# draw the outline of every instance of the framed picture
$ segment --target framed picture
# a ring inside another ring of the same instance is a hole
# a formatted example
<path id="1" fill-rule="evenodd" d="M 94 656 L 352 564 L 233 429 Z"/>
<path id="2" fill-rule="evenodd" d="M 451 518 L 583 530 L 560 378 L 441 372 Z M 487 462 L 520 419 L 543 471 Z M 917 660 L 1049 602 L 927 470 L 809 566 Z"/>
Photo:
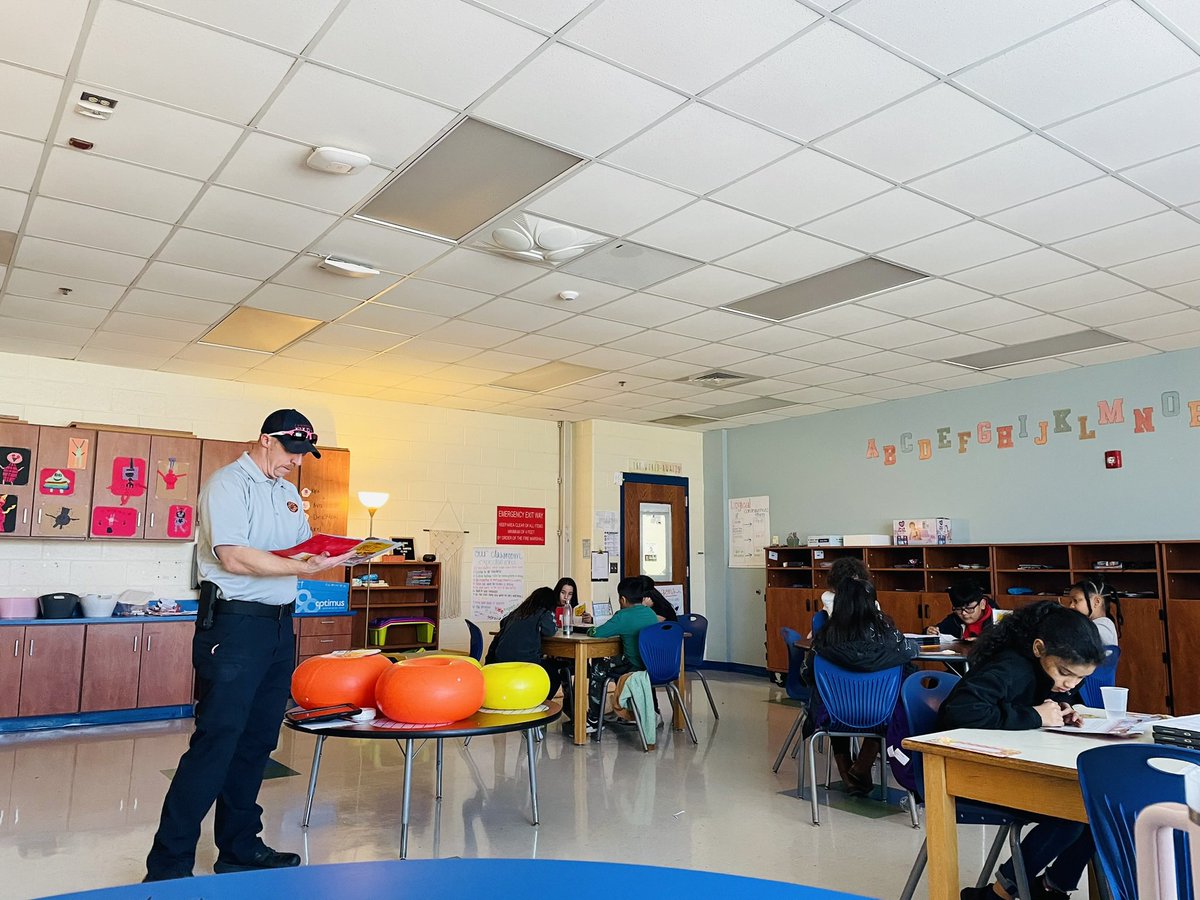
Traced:
<path id="1" fill-rule="evenodd" d="M 399 544 L 393 550 L 393 555 L 400 556 L 407 560 L 415 560 L 415 549 L 414 538 L 408 537 L 392 537 L 392 540 Z"/>

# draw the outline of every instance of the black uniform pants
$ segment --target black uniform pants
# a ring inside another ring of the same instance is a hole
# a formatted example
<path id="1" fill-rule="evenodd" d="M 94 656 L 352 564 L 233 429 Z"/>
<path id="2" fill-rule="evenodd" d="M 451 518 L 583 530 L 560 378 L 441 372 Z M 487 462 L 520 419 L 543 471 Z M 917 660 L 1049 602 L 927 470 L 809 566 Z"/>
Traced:
<path id="1" fill-rule="evenodd" d="M 164 801 L 159 827 L 146 862 L 150 875 L 191 873 L 203 819 L 216 802 L 215 841 L 221 858 L 233 862 L 249 860 L 261 849 L 262 811 L 256 800 L 270 753 L 276 748 L 294 665 L 293 621 L 290 615 L 276 618 L 219 613 L 210 630 L 195 632 L 192 653 L 198 683 L 195 728 L 187 750 L 181 758 Z"/>

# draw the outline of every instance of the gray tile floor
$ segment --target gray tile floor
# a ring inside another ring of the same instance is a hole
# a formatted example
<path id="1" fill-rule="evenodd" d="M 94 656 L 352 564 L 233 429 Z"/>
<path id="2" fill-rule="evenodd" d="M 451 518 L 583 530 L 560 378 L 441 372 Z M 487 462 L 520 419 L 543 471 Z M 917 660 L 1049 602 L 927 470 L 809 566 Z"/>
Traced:
<path id="1" fill-rule="evenodd" d="M 775 776 L 770 765 L 796 713 L 765 680 L 715 672 L 709 677 L 723 717 L 715 722 L 701 691 L 690 704 L 700 743 L 694 747 L 683 732 L 661 732 L 656 752 L 644 755 L 634 736 L 606 733 L 603 745 L 574 746 L 555 728 L 541 746 L 538 766 L 541 826 L 531 827 L 523 740 L 514 736 L 447 742 L 444 799 L 433 800 L 434 756 L 432 743 L 416 756 L 409 857 L 527 857 L 615 861 L 719 871 L 815 885 L 876 897 L 897 897 L 922 839 L 898 805 L 881 818 L 875 801 L 822 798 L 822 826 L 811 826 L 808 804 L 794 798 L 796 771 L 790 759 Z M 0 738 L 0 898 L 26 898 L 139 881 L 170 771 L 185 747 L 192 723 L 188 721 L 70 730 Z M 268 780 L 261 791 L 268 844 L 301 853 L 308 864 L 389 859 L 397 857 L 403 758 L 394 742 L 327 740 L 310 829 L 300 827 L 314 738 L 285 730 L 275 759 L 302 774 Z M 972 877 L 983 857 L 984 829 L 963 828 L 960 835 L 963 877 Z M 196 874 L 209 874 L 215 855 L 208 822 L 201 839 Z"/>

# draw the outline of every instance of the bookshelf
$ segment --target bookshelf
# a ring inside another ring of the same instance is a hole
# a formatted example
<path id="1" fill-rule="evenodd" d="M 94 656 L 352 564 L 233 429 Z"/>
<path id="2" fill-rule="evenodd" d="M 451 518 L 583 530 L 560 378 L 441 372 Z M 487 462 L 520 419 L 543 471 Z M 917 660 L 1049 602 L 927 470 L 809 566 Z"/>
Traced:
<path id="1" fill-rule="evenodd" d="M 353 622 L 350 646 L 381 649 L 385 652 L 402 652 L 423 649 L 436 650 L 440 644 L 440 562 L 413 561 L 393 556 L 384 556 L 369 563 L 348 568 L 346 576 L 351 585 L 349 593 Z M 401 623 L 389 625 L 384 636 L 372 637 L 371 622 L 388 618 L 429 619 L 433 626 L 425 626 L 419 623 Z M 376 586 L 354 586 L 353 580 L 368 575 L 378 575 L 383 584 Z"/>

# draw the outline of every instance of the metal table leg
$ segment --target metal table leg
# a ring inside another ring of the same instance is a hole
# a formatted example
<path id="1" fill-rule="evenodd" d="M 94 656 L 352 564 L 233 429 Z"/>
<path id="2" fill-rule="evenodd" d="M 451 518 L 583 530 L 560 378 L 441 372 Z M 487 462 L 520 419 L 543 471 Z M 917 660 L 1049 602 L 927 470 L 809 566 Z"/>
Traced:
<path id="1" fill-rule="evenodd" d="M 443 739 L 438 737 L 436 751 L 436 799 L 441 801 L 442 797 L 443 771 Z"/>
<path id="2" fill-rule="evenodd" d="M 302 827 L 307 828 L 309 824 L 312 806 L 316 787 L 321 756 L 325 735 L 317 734 L 316 740 L 305 807 L 303 816 Z"/>
<path id="3" fill-rule="evenodd" d="M 407 859 L 407 850 L 410 804 L 412 769 L 414 761 L 412 757 L 412 739 L 408 737 L 405 741 L 404 755 L 405 761 L 402 800 L 402 813 L 400 859 Z"/>
<path id="4" fill-rule="evenodd" d="M 535 826 L 539 825 L 539 816 L 537 794 L 535 741 L 532 729 L 525 729 L 525 735 L 526 739 L 530 788 L 533 819 L 532 824 Z"/>

